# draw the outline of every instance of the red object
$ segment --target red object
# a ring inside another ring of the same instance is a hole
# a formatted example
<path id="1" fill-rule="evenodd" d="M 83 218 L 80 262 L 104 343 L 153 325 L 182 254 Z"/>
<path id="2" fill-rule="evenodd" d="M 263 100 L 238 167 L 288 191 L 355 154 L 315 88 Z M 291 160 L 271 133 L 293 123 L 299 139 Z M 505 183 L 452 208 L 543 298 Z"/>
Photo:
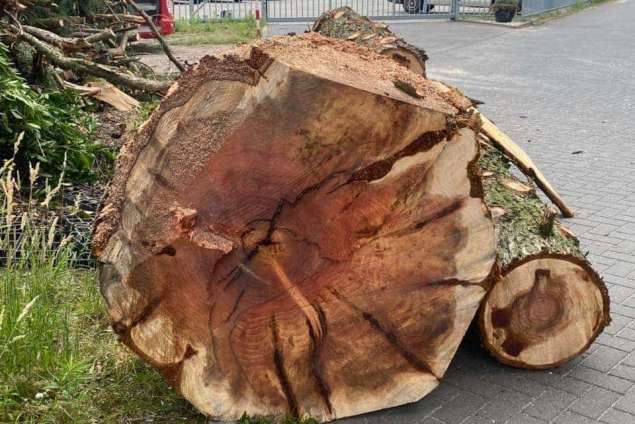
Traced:
<path id="1" fill-rule="evenodd" d="M 174 20 L 169 8 L 168 4 L 168 0 L 158 0 L 153 3 L 158 3 L 158 15 L 151 16 L 155 25 L 156 25 L 162 35 L 169 35 L 173 33 L 175 28 L 174 24 Z M 139 36 L 145 39 L 154 38 L 154 35 L 149 28 L 142 28 L 139 32 Z"/>
<path id="2" fill-rule="evenodd" d="M 256 13 L 255 16 L 256 20 L 260 20 L 260 10 L 258 9 L 256 9 Z"/>

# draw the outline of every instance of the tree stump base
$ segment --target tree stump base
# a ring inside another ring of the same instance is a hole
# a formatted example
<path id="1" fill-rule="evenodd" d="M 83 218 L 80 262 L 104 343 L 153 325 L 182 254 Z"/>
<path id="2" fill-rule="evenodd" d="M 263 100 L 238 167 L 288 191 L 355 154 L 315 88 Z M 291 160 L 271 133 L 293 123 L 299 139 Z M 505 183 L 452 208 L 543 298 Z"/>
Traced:
<path id="1" fill-rule="evenodd" d="M 479 151 L 470 111 L 459 107 L 430 82 L 385 57 L 354 44 L 310 34 L 297 37 L 283 37 L 240 48 L 223 59 L 205 58 L 195 70 L 185 73 L 139 134 L 122 149 L 112 187 L 96 224 L 94 250 L 103 263 L 100 280 L 114 328 L 128 346 L 165 375 L 177 389 L 201 411 L 214 419 L 236 420 L 244 414 L 265 416 L 308 415 L 326 421 L 417 401 L 439 384 L 484 295 L 495 257 L 494 228 L 483 200 L 476 164 Z"/>

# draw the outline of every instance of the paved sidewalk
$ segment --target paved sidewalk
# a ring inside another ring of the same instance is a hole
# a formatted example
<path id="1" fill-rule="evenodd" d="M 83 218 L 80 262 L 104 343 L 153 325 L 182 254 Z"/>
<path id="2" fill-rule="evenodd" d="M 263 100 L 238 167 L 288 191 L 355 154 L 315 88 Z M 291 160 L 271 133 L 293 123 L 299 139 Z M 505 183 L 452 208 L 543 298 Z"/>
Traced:
<path id="1" fill-rule="evenodd" d="M 611 294 L 613 322 L 586 354 L 561 368 L 546 372 L 516 370 L 500 365 L 489 358 L 473 340 L 464 342 L 440 387 L 418 403 L 342 421 L 349 424 L 374 423 L 408 424 L 415 423 L 594 423 L 635 424 L 635 0 L 627 0 L 606 4 L 539 27 L 512 29 L 476 24 L 440 22 L 393 24 L 392 28 L 410 42 L 424 48 L 430 56 L 429 75 L 460 87 L 468 95 L 486 102 L 481 109 L 528 151 L 576 211 L 578 217 L 564 222 L 578 234 L 594 265 L 604 276 Z M 276 33 L 301 32 L 304 26 L 272 26 Z"/>

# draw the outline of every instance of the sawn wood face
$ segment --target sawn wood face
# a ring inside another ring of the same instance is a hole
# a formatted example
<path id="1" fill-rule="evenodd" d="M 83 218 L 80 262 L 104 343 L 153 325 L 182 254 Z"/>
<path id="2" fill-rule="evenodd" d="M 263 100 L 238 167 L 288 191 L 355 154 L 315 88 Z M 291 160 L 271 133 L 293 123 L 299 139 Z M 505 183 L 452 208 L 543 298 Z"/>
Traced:
<path id="1" fill-rule="evenodd" d="M 269 62 L 253 81 L 230 81 L 217 75 L 229 65 L 212 62 L 206 75 L 196 74 L 196 86 L 183 81 L 135 141 L 143 143 L 119 189 L 123 194 L 119 219 L 100 252 L 102 288 L 115 329 L 128 346 L 166 375 L 175 387 L 201 411 L 215 418 L 237 419 L 244 413 L 255 415 L 308 414 L 324 421 L 415 401 L 434 389 L 443 375 L 480 302 L 495 257 L 493 227 L 471 172 L 479 151 L 472 129 L 453 127 L 451 114 L 401 99 L 404 94 L 367 91 L 289 66 L 282 59 Z"/>

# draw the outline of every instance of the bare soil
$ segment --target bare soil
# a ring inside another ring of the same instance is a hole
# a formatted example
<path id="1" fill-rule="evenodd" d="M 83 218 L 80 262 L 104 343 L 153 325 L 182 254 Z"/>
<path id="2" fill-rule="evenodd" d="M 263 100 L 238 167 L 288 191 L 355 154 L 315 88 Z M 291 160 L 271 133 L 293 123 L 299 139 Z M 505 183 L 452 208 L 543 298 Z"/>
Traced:
<path id="1" fill-rule="evenodd" d="M 213 45 L 191 46 L 173 46 L 171 47 L 178 60 L 189 65 L 193 65 L 198 63 L 203 56 L 210 55 L 218 56 L 235 47 L 231 44 L 225 45 Z M 160 74 L 178 73 L 177 67 L 171 63 L 162 50 L 153 48 L 147 53 L 141 53 L 140 56 L 142 62 L 152 68 L 155 73 Z"/>

